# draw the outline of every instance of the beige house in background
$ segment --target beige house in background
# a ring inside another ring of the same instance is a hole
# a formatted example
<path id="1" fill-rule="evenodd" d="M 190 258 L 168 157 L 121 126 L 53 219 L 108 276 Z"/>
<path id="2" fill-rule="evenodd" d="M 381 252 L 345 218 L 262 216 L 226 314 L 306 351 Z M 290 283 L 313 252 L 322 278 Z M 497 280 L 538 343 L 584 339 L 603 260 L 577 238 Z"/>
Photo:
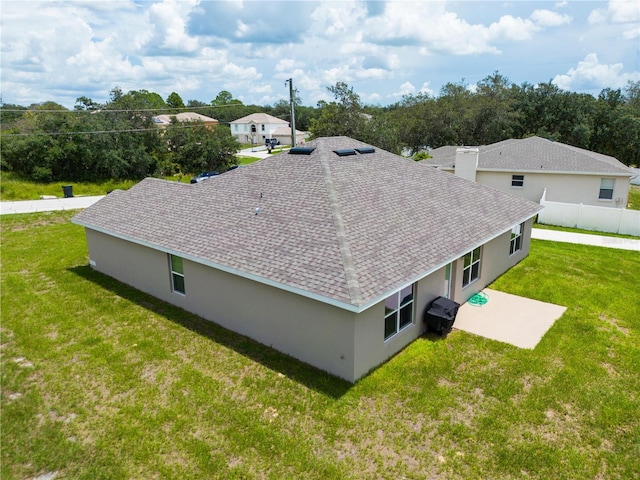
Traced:
<path id="1" fill-rule="evenodd" d="M 265 113 L 254 113 L 230 122 L 231 133 L 239 143 L 252 143 L 256 145 L 265 145 L 265 140 L 275 138 L 279 140 L 283 145 L 291 145 L 291 127 L 288 121 L 280 119 Z M 300 144 L 304 142 L 305 138 L 304 132 L 296 131 L 296 144 Z"/>
<path id="2" fill-rule="evenodd" d="M 463 161 L 468 158 L 464 165 L 456 159 L 456 151 L 460 147 L 450 146 L 441 147 L 428 152 L 432 157 L 419 163 L 438 168 L 516 196 L 539 203 L 546 188 L 546 200 L 550 201 L 621 209 L 627 207 L 630 179 L 637 174 L 613 157 L 601 154 L 534 136 L 523 139 L 511 139 L 485 146 L 471 147 L 471 153 L 460 157 Z"/>
<path id="3" fill-rule="evenodd" d="M 462 303 L 529 254 L 532 218 L 542 209 L 539 205 L 417 163 L 347 137 L 318 138 L 292 150 L 231 171 L 201 183 L 192 185 L 147 178 L 128 191 L 115 191 L 75 216 L 72 222 L 85 227 L 91 266 L 96 270 L 353 383 L 426 332 L 423 314 L 432 300 L 442 295 Z"/>
<path id="4" fill-rule="evenodd" d="M 177 114 L 165 114 L 154 116 L 153 119 L 154 123 L 159 126 L 164 127 L 171 125 L 173 117 L 178 122 L 198 122 L 210 127 L 218 124 L 218 120 L 195 112 L 182 112 Z"/>

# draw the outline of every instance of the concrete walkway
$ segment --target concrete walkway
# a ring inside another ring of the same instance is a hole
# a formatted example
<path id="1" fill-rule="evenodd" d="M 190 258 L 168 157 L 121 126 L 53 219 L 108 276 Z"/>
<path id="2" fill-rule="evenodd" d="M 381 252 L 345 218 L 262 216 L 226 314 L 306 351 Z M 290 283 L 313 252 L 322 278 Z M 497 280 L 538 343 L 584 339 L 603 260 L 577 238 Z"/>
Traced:
<path id="1" fill-rule="evenodd" d="M 0 215 L 8 214 L 29 213 L 66 210 L 79 209 L 84 209 L 91 205 L 100 199 L 104 197 L 104 195 L 98 196 L 80 196 L 68 198 L 61 198 L 38 200 L 12 201 L 4 201 L 0 202 Z"/>
<path id="2" fill-rule="evenodd" d="M 241 150 L 238 153 L 239 155 L 257 158 L 263 159 L 271 156 L 267 149 L 268 148 L 263 145 L 253 147 Z"/>
<path id="3" fill-rule="evenodd" d="M 629 250 L 640 251 L 640 240 L 634 239 L 596 235 L 591 234 L 575 233 L 552 230 L 532 228 L 532 238 L 536 239 L 553 241 L 596 246 Z"/>

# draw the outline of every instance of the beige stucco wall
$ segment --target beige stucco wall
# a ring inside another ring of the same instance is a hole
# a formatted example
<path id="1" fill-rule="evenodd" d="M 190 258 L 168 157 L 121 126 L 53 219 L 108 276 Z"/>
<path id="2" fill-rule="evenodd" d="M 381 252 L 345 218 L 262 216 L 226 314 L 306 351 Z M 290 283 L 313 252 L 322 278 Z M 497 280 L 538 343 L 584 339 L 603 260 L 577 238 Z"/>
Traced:
<path id="1" fill-rule="evenodd" d="M 91 262 L 95 269 L 136 288 L 305 362 L 352 382 L 387 360 L 424 333 L 423 315 L 429 303 L 438 296 L 445 295 L 445 266 L 416 283 L 413 323 L 389 339 L 384 341 L 384 300 L 358 314 L 270 286 L 183 259 L 186 295 L 182 295 L 171 291 L 169 262 L 166 253 L 86 229 Z M 454 260 L 451 269 L 451 298 L 460 303 L 464 302 L 525 256 L 529 249 L 532 219 L 525 224 L 521 251 L 509 257 L 510 230 L 483 246 L 480 278 L 462 290 L 461 286 L 463 259 Z"/>
<path id="2" fill-rule="evenodd" d="M 628 193 L 630 182 L 628 177 L 616 177 L 596 175 L 579 175 L 544 173 L 516 173 L 524 175 L 524 187 L 511 187 L 512 173 L 478 171 L 476 177 L 477 182 L 516 196 L 539 202 L 545 188 L 547 189 L 546 199 L 550 201 L 618 208 L 624 208 L 627 203 Z M 602 200 L 598 199 L 602 178 L 615 178 L 613 200 Z M 616 203 L 617 198 L 622 200 Z"/>
<path id="3" fill-rule="evenodd" d="M 426 328 L 423 318 L 424 311 L 432 300 L 444 294 L 445 269 L 442 268 L 418 282 L 415 291 L 413 318 L 413 323 L 402 330 L 388 340 L 384 341 L 384 317 L 385 313 L 384 302 L 380 302 L 357 316 L 355 323 L 355 346 L 354 350 L 355 366 L 355 376 L 359 378 L 373 368 L 383 363 L 423 334 Z"/>
<path id="4" fill-rule="evenodd" d="M 454 278 L 453 289 L 451 298 L 461 304 L 467 301 L 470 297 L 479 292 L 501 275 L 528 255 L 530 247 L 531 231 L 533 219 L 529 219 L 525 224 L 521 244 L 521 249 L 512 255 L 509 255 L 511 232 L 510 230 L 497 237 L 491 241 L 482 246 L 479 278 L 475 281 L 463 288 L 462 283 L 464 264 L 464 257 L 459 258 L 452 269 L 454 272 Z"/>
<path id="5" fill-rule="evenodd" d="M 183 268 L 185 280 L 185 296 L 171 291 L 168 254 L 87 229 L 86 230 L 91 262 L 95 262 L 95 269 L 134 287 L 241 334 L 245 335 L 273 348 L 350 381 L 355 381 L 354 370 L 354 322 L 356 314 L 342 309 L 183 259 Z"/>

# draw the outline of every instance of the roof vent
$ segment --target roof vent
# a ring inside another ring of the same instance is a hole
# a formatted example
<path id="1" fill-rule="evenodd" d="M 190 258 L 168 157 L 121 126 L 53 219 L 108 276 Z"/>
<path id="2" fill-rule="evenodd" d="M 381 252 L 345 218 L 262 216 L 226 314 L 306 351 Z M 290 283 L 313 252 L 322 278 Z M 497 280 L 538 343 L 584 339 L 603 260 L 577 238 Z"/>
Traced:
<path id="1" fill-rule="evenodd" d="M 358 148 L 354 149 L 359 153 L 362 154 L 366 154 L 375 153 L 375 148 L 371 147 L 360 147 L 362 148 Z"/>
<path id="2" fill-rule="evenodd" d="M 334 150 L 334 154 L 335 153 L 339 156 L 345 156 L 356 155 L 356 151 L 353 149 L 341 149 L 339 150 Z"/>
<path id="3" fill-rule="evenodd" d="M 298 155 L 310 155 L 315 149 L 315 147 L 294 147 L 289 150 L 289 154 Z"/>

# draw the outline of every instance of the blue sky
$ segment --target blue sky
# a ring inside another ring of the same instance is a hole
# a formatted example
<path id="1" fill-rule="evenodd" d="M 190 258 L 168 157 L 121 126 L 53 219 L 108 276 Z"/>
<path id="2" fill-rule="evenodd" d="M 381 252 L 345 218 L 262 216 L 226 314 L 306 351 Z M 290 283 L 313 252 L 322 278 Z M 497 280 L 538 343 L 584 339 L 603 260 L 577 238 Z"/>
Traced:
<path id="1" fill-rule="evenodd" d="M 118 86 L 125 91 L 145 89 L 165 97 L 175 91 L 183 98 L 210 102 L 223 89 L 247 104 L 270 104 L 289 97 L 285 79 L 292 78 L 304 105 L 315 105 L 320 100 L 330 100 L 326 87 L 340 81 L 350 84 L 365 103 L 385 105 L 399 101 L 403 95 L 421 92 L 436 95 L 444 83 L 465 81 L 469 88 L 496 70 L 516 84 L 552 81 L 565 90 L 597 94 L 604 88 L 623 88 L 629 80 L 640 81 L 640 3 L 636 0 L 596 1 L 343 1 L 310 1 L 174 0 L 140 1 L 119 0 L 1 1 L 1 92 L 3 102 L 25 105 L 52 100 L 72 109 L 76 98 L 84 95 L 100 102 L 107 100 L 111 89 Z"/>

